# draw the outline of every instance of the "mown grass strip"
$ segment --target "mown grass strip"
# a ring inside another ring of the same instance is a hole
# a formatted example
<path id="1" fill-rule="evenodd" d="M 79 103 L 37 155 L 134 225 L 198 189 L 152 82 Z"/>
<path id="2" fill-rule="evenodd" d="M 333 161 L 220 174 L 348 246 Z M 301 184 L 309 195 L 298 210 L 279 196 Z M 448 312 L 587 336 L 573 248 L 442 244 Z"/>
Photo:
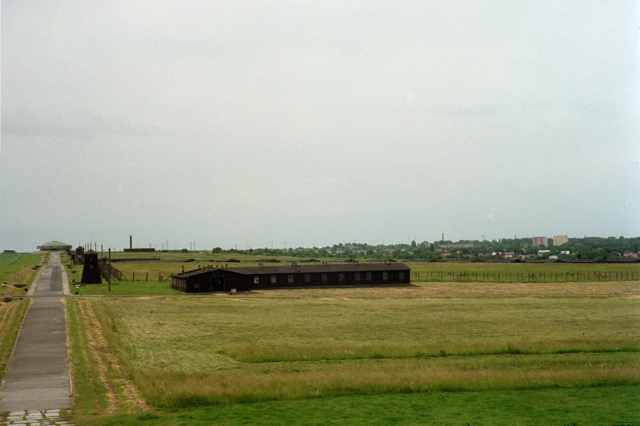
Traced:
<path id="1" fill-rule="evenodd" d="M 103 295 L 112 296 L 121 295 L 134 296 L 157 295 L 181 295 L 185 294 L 171 288 L 169 282 L 122 281 L 114 282 L 110 284 L 110 291 L 108 283 L 82 285 L 78 291 L 78 295 Z"/>
<path id="2" fill-rule="evenodd" d="M 98 309 L 86 300 L 78 299 L 70 299 L 68 306 L 68 318 L 71 325 L 69 334 L 71 343 L 72 359 L 72 369 L 76 391 L 74 397 L 74 408 L 75 416 L 80 419 L 98 413 L 106 414 L 129 412 L 141 412 L 147 409 L 145 402 L 140 398 L 136 388 L 125 376 L 125 372 L 120 363 L 122 358 L 118 356 L 120 345 L 109 345 L 107 337 L 118 331 L 114 328 L 112 320 L 106 316 L 102 310 Z"/>
<path id="3" fill-rule="evenodd" d="M 71 353 L 70 358 L 73 387 L 73 393 L 74 409 L 80 413 L 90 413 L 97 414 L 105 411 L 109 402 L 106 387 L 101 379 L 102 371 L 99 363 L 92 351 L 89 339 L 89 329 L 92 325 L 87 322 L 83 316 L 81 307 L 78 301 L 67 298 L 66 307 L 67 323 L 69 343 Z"/>
<path id="4" fill-rule="evenodd" d="M 4 253 L 0 253 L 0 265 L 9 265 L 13 263 L 19 259 L 22 255 L 20 254 L 14 253 L 10 254 Z"/>
<path id="5" fill-rule="evenodd" d="M 569 354 L 560 356 L 497 356 L 448 359 L 442 358 L 421 361 L 387 360 L 344 363 L 317 363 L 305 365 L 287 363 L 256 368 L 241 368 L 214 372 L 172 373 L 160 370 L 135 371 L 134 377 L 149 402 L 158 407 L 182 407 L 202 405 L 329 397 L 357 394 L 417 393 L 440 391 L 483 391 L 633 385 L 640 384 L 640 371 L 637 358 L 632 354 L 600 354 L 588 356 Z"/>
<path id="6" fill-rule="evenodd" d="M 95 426 L 134 426 L 155 424 L 200 426 L 216 424 L 235 425 L 240 424 L 281 425 L 344 425 L 435 424 L 548 425 L 585 425 L 589 424 L 610 425 L 630 425 L 640 423 L 640 386 L 616 386 L 567 389 L 544 389 L 517 391 L 457 392 L 435 392 L 404 394 L 356 395 L 288 401 L 280 401 L 227 405 L 203 406 L 183 409 L 157 410 L 150 413 L 122 415 L 111 417 L 93 417 L 90 423 Z"/>
<path id="7" fill-rule="evenodd" d="M 422 345 L 405 345 L 377 344 L 348 346 L 344 344 L 334 344 L 328 343 L 316 345 L 312 347 L 268 346 L 246 346 L 228 347 L 218 350 L 219 354 L 244 363 L 264 363 L 310 361 L 330 360 L 334 361 L 341 360 L 376 359 L 394 358 L 399 359 L 426 358 L 456 356 L 478 356 L 511 354 L 512 355 L 542 355 L 583 353 L 640 352 L 640 346 L 603 346 L 603 342 L 596 342 L 591 346 L 574 347 L 570 346 L 558 346 L 555 341 L 547 344 L 523 345 L 519 346 L 509 345 L 502 347 L 491 346 L 481 347 L 476 346 L 467 348 L 462 345 L 458 347 L 441 348 L 437 347 L 426 348 Z"/>

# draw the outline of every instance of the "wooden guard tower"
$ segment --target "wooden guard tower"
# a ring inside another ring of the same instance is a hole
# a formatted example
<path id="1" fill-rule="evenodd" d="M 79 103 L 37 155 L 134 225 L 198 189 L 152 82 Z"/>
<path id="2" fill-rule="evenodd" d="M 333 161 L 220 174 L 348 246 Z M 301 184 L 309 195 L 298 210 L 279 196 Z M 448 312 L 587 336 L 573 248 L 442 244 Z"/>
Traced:
<path id="1" fill-rule="evenodd" d="M 98 255 L 94 250 L 90 250 L 84 253 L 84 265 L 81 280 L 81 284 L 102 284 L 98 260 Z"/>

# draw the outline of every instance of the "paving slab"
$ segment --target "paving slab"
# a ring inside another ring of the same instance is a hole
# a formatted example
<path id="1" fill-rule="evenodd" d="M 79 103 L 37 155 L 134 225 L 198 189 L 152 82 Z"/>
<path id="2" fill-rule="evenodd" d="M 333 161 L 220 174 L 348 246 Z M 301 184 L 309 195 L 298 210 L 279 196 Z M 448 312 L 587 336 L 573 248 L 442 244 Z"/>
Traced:
<path id="1" fill-rule="evenodd" d="M 21 425 L 38 426 L 50 425 L 57 426 L 74 426 L 71 422 L 62 418 L 61 415 L 61 410 L 22 410 L 5 413 L 0 413 L 0 426 L 17 426 Z M 66 415 L 70 414 L 70 410 L 66 410 Z"/>

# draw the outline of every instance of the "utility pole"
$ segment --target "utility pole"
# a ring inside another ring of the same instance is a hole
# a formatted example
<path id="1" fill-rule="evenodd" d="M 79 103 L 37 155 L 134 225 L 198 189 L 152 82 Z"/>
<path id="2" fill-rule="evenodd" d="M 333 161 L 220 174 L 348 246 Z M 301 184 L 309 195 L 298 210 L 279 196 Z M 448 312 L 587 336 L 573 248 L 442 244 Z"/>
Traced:
<path id="1" fill-rule="evenodd" d="M 108 261 L 107 265 L 108 279 L 108 290 L 110 293 L 111 289 L 111 273 L 110 269 L 111 259 L 111 248 L 109 248 L 108 253 Z"/>

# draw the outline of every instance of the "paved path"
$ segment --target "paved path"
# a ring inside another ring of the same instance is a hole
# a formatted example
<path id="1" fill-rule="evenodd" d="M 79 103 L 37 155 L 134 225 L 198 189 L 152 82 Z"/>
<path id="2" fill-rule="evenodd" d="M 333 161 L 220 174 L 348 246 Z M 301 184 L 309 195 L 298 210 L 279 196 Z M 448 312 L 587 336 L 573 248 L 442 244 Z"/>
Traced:
<path id="1" fill-rule="evenodd" d="M 67 409 L 71 404 L 70 397 L 71 393 L 70 378 L 67 357 L 66 333 L 63 298 L 65 294 L 69 294 L 67 277 L 60 262 L 59 253 L 51 253 L 49 264 L 43 268 L 36 278 L 29 293 L 34 300 L 28 310 L 0 391 L 0 412 L 11 411 L 10 417 L 17 419 L 22 412 L 25 416 L 31 412 L 36 417 L 38 412 L 45 416 L 48 411 L 53 415 L 61 409 Z M 34 424 L 56 424 L 53 418 Z M 0 423 L 8 424 L 7 416 L 1 416 Z"/>

